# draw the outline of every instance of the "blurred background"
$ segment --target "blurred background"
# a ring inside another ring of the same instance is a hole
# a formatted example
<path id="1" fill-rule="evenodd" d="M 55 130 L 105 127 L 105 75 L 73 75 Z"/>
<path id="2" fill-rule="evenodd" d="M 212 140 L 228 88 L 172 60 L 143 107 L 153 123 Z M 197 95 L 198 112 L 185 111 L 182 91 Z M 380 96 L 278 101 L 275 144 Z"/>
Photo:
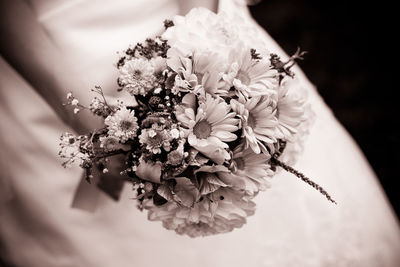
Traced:
<path id="1" fill-rule="evenodd" d="M 395 20 L 397 15 L 394 6 L 384 1 L 377 2 L 371 1 L 360 2 L 356 1 L 282 0 L 265 0 L 249 8 L 254 17 L 282 47 L 289 54 L 293 54 L 298 46 L 309 52 L 300 65 L 310 80 L 315 84 L 325 101 L 332 109 L 335 115 L 350 133 L 362 149 L 377 175 L 399 218 L 400 212 L 400 202 L 396 199 L 398 188 L 395 183 L 399 175 L 397 166 L 400 162 L 399 151 L 400 147 L 399 136 L 400 122 L 399 101 L 396 97 L 398 69 L 395 65 L 398 51 L 392 37 L 398 32 L 394 30 Z"/>

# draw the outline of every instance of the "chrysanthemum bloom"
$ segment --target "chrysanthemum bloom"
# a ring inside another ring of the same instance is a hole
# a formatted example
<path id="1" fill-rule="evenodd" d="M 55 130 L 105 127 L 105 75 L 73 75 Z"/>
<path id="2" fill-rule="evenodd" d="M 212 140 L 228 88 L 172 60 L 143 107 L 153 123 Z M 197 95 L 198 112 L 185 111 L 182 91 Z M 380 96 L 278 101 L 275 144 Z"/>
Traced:
<path id="1" fill-rule="evenodd" d="M 252 97 L 243 104 L 235 100 L 231 100 L 230 104 L 231 104 L 233 110 L 241 120 L 242 136 L 245 142 L 245 148 L 251 147 L 254 152 L 258 154 L 262 152 L 269 155 L 266 145 L 270 147 L 276 142 L 279 135 L 277 128 L 278 122 L 270 100 L 268 97 L 262 97 Z"/>
<path id="2" fill-rule="evenodd" d="M 200 51 L 208 50 L 227 57 L 232 46 L 236 46 L 240 42 L 247 46 L 250 45 L 264 54 L 266 45 L 262 37 L 263 33 L 243 16 L 237 13 L 232 14 L 223 12 L 216 14 L 205 8 L 193 8 L 186 16 L 175 16 L 173 19 L 174 26 L 170 27 L 163 33 L 162 38 L 168 40 L 168 44 L 172 47 L 180 48 L 181 50 Z"/>
<path id="3" fill-rule="evenodd" d="M 141 144 L 145 145 L 146 149 L 152 153 L 155 154 L 160 154 L 161 152 L 161 147 L 166 151 L 170 151 L 170 142 L 173 139 L 169 131 L 162 126 L 155 123 L 151 126 L 153 127 L 147 129 L 143 129 L 141 135 L 139 136 L 139 140 Z"/>
<path id="4" fill-rule="evenodd" d="M 225 149 L 229 147 L 227 143 L 233 141 L 238 138 L 234 132 L 239 129 L 237 127 L 239 120 L 234 118 L 236 114 L 234 112 L 230 112 L 231 108 L 224 100 L 218 97 L 215 98 L 208 94 L 206 94 L 206 98 L 204 102 L 201 102 L 196 111 L 196 97 L 191 94 L 187 94 L 183 100 L 184 105 L 177 106 L 176 111 L 176 116 L 178 120 L 187 130 L 188 143 L 193 147 L 205 155 L 218 164 L 222 164 L 226 160 L 230 160 L 230 155 Z"/>
<path id="5" fill-rule="evenodd" d="M 282 134 L 287 141 L 293 138 L 293 135 L 297 133 L 299 125 L 306 120 L 305 113 L 305 98 L 295 91 L 298 86 L 294 86 L 295 84 L 291 81 L 285 80 L 279 88 L 278 91 L 277 114 L 278 122 L 278 129 Z"/>
<path id="6" fill-rule="evenodd" d="M 156 77 L 154 73 L 155 69 L 151 61 L 141 58 L 133 58 L 125 63 L 120 70 L 119 82 L 123 87 L 126 90 L 132 95 L 145 95 L 156 86 Z"/>
<path id="7" fill-rule="evenodd" d="M 233 186 L 233 188 L 240 190 L 244 190 L 248 196 L 252 197 L 260 191 L 264 190 L 269 187 L 268 181 L 274 174 L 269 165 L 267 161 L 271 158 L 263 153 L 255 154 L 251 148 L 243 149 L 243 146 L 239 146 L 234 150 L 232 160 L 231 173 L 221 172 L 219 175 L 224 182 Z"/>
<path id="8" fill-rule="evenodd" d="M 160 206 L 155 206 L 151 200 L 145 200 L 144 206 L 148 211 L 148 219 L 154 221 L 162 221 L 164 227 L 171 230 L 175 230 L 178 234 L 185 235 L 192 237 L 204 236 L 230 232 L 235 228 L 239 228 L 246 223 L 246 217 L 254 214 L 255 208 L 255 203 L 243 197 L 243 193 L 229 188 L 220 188 L 220 189 L 200 198 L 192 207 L 183 206 L 173 201 L 169 201 L 165 204 Z"/>
<path id="9" fill-rule="evenodd" d="M 248 99 L 249 97 L 265 95 L 271 95 L 276 93 L 276 89 L 278 85 L 278 74 L 276 70 L 273 69 L 268 59 L 253 59 L 252 57 L 250 48 L 245 48 L 239 47 L 231 51 L 229 62 L 231 62 L 229 70 L 223 77 L 227 84 L 228 89 L 229 88 L 234 85 L 236 95 Z"/>
<path id="10" fill-rule="evenodd" d="M 172 47 L 176 47 L 183 51 L 198 51 L 207 50 L 218 52 L 219 55 L 227 52 L 226 48 L 230 46 L 239 39 L 235 27 L 235 23 L 227 19 L 226 14 L 216 14 L 205 8 L 194 8 L 185 16 L 176 16 L 173 18 L 174 26 L 169 28 L 163 33 L 162 38 L 168 40 L 168 44 Z M 207 39 L 207 43 L 203 41 Z"/>
<path id="11" fill-rule="evenodd" d="M 128 110 L 125 106 L 121 106 L 113 115 L 108 116 L 105 120 L 105 125 L 107 125 L 108 130 L 108 134 L 117 138 L 121 143 L 125 142 L 129 139 L 135 137 L 138 128 L 137 119 L 135 116 L 134 110 Z"/>

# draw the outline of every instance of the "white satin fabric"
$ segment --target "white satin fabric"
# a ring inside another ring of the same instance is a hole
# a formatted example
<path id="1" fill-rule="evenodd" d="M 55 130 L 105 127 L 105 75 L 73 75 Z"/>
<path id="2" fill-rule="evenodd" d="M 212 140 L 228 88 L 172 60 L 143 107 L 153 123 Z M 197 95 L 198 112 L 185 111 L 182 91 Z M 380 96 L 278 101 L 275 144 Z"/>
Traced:
<path id="1" fill-rule="evenodd" d="M 1 165 L 0 244 L 1 256 L 16 266 L 30 266 L 34 267 L 61 266 L 65 267 L 198 266 L 236 267 L 247 266 L 385 266 L 394 267 L 400 265 L 400 233 L 397 221 L 373 172 L 355 143 L 335 119 L 314 88 L 297 68 L 297 75 L 308 91 L 316 116 L 316 120 L 306 144 L 304 153 L 295 167 L 308 175 L 325 188 L 337 201 L 339 205 L 333 205 L 317 192 L 290 174 L 281 171 L 273 180 L 272 188 L 256 196 L 257 211 L 242 228 L 226 234 L 202 238 L 192 239 L 164 229 L 159 222 L 148 222 L 145 213 L 137 211 L 130 186 L 126 186 L 119 202 L 114 202 L 103 195 L 103 205 L 94 214 L 70 207 L 82 171 L 78 168 L 63 169 L 57 156 L 59 135 L 68 129 L 31 86 L 1 58 L 0 63 L 0 116 L 1 124 L 0 153 Z M 163 20 L 178 13 L 178 5 L 174 1 L 160 0 L 113 1 L 101 0 L 97 1 L 77 0 L 71 1 L 29 0 L 43 26 L 63 52 L 74 61 L 87 85 L 85 91 L 99 84 L 111 95 L 115 95 L 116 70 L 113 65 L 118 57 L 116 53 L 137 42 L 161 32 Z M 234 16 L 243 16 L 256 27 L 247 10 L 239 1 L 220 0 L 219 8 Z M 264 38 L 270 50 L 283 54 L 277 44 L 260 28 L 260 38 Z"/>

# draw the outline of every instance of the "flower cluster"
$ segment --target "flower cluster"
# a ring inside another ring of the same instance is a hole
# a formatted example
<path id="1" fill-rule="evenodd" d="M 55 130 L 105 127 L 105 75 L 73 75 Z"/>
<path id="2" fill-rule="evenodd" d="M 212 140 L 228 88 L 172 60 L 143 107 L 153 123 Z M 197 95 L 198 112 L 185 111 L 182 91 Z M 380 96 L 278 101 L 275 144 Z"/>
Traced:
<path id="1" fill-rule="evenodd" d="M 215 14 L 205 9 L 193 9 L 186 17 L 179 16 L 165 23 L 166 29 L 162 36 L 148 40 L 127 50 L 117 63 L 120 73 L 118 80 L 119 90 L 125 90 L 136 100 L 137 106 L 126 106 L 121 102 L 116 106 L 108 105 L 100 89 L 96 91 L 103 97 L 95 98 L 89 108 L 93 114 L 104 117 L 104 128 L 85 136 L 75 137 L 66 134 L 62 138 L 62 152 L 73 146 L 75 153 L 68 155 L 79 159 L 82 167 L 89 170 L 97 164 L 106 165 L 106 159 L 116 154 L 126 154 L 126 166 L 122 171 L 134 185 L 140 208 L 148 211 L 149 219 L 162 221 L 165 228 L 193 237 L 228 232 L 243 225 L 256 208 L 252 198 L 268 187 L 268 180 L 275 174 L 276 167 L 285 164 L 278 160 L 287 144 L 300 142 L 307 131 L 308 109 L 304 95 L 294 91 L 291 85 L 293 76 L 289 69 L 294 60 L 303 54 L 299 53 L 283 63 L 278 56 L 267 51 L 244 26 L 229 20 L 224 14 Z M 291 161 L 291 155 L 285 155 L 285 161 Z"/>

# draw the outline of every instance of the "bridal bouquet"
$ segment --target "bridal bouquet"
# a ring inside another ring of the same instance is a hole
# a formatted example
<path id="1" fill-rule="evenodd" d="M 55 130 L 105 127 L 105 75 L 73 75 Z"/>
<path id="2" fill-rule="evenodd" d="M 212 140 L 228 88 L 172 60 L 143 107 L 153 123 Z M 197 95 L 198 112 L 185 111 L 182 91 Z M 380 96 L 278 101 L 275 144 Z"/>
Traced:
<path id="1" fill-rule="evenodd" d="M 165 228 L 194 237 L 228 232 L 243 225 L 247 217 L 254 213 L 255 205 L 252 200 L 258 193 L 268 187 L 268 180 L 272 178 L 279 167 L 293 173 L 317 189 L 329 199 L 333 201 L 322 188 L 289 166 L 302 145 L 302 141 L 308 130 L 311 113 L 304 94 L 298 89 L 290 69 L 296 59 L 301 58 L 303 53 L 298 52 L 284 63 L 278 55 L 269 52 L 248 26 L 233 21 L 223 14 L 215 14 L 205 9 L 193 9 L 188 15 L 175 17 L 172 21 L 165 21 L 165 32 L 159 37 L 150 39 L 126 50 L 116 65 L 121 72 L 118 80 L 119 90 L 126 90 L 135 101 L 135 105 L 127 105 L 121 100 L 115 105 L 109 104 L 100 87 L 94 89 L 98 94 L 87 108 L 95 115 L 104 117 L 104 127 L 86 135 L 75 136 L 68 133 L 62 135 L 60 155 L 66 159 L 65 163 L 78 162 L 87 172 L 87 179 L 91 180 L 91 170 L 95 167 L 106 173 L 109 159 L 118 154 L 125 155 L 125 166 L 120 173 L 133 184 L 139 208 L 148 211 L 149 220 L 162 222 Z M 73 95 L 68 94 L 68 104 L 75 106 L 75 113 L 84 108 Z"/>

